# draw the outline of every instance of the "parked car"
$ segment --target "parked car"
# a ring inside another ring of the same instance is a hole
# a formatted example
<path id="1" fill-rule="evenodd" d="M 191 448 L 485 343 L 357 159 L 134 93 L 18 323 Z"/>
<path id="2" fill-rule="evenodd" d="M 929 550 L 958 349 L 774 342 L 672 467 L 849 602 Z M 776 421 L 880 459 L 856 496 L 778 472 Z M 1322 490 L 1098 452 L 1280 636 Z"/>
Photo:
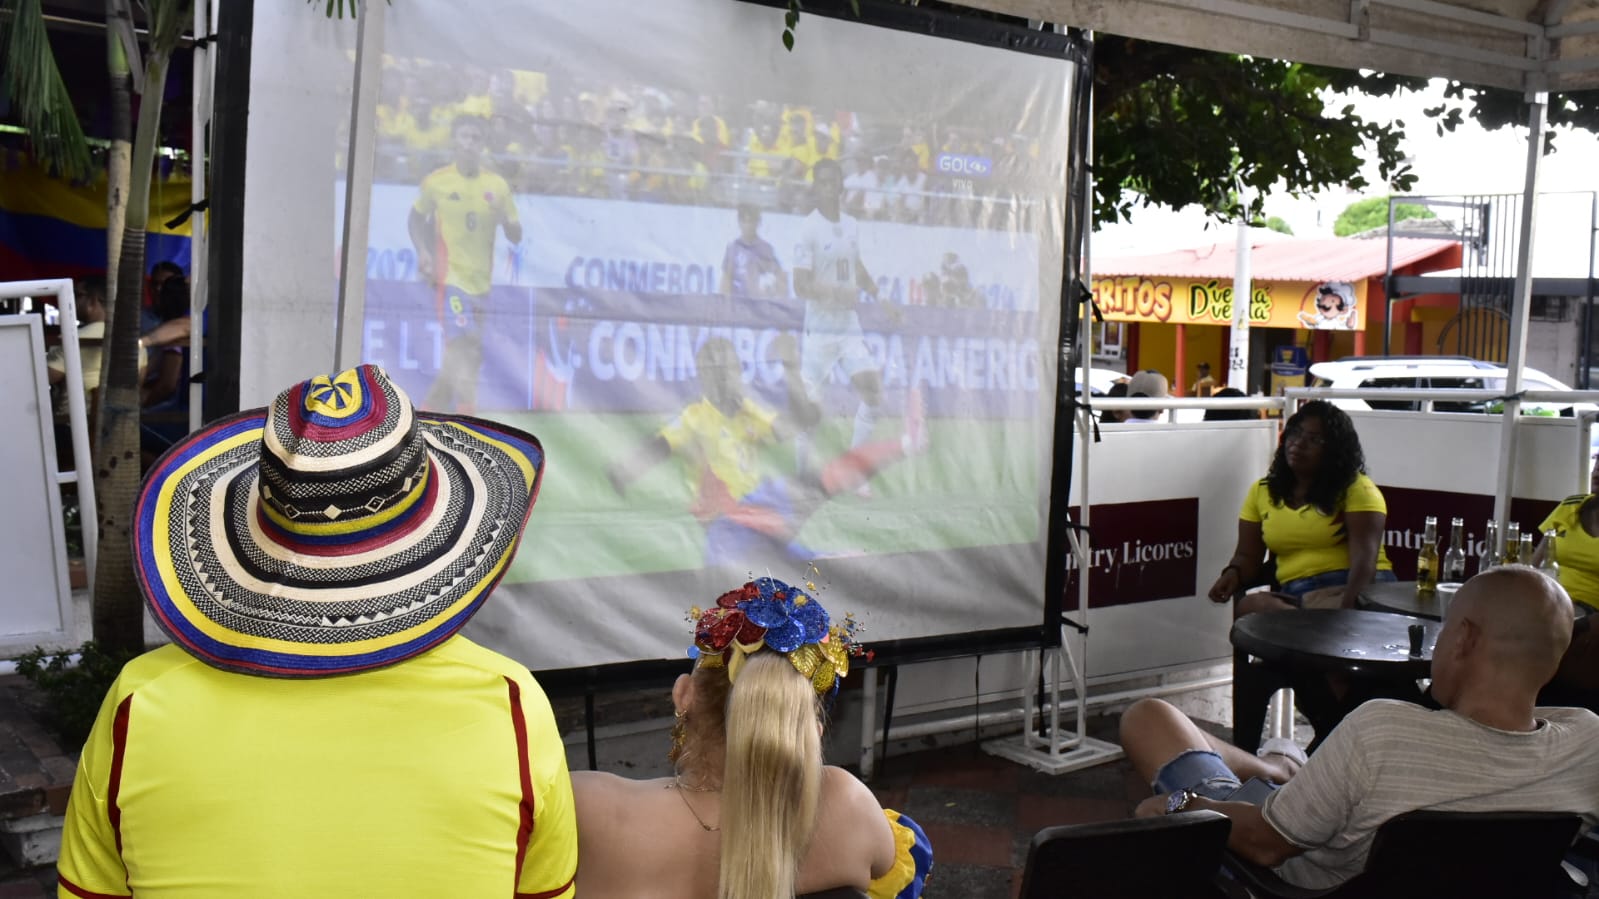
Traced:
<path id="1" fill-rule="evenodd" d="M 1345 358 L 1341 360 L 1317 363 L 1309 367 L 1315 386 L 1339 389 L 1472 389 L 1505 390 L 1509 372 L 1500 364 L 1456 356 L 1377 356 Z M 1339 399 L 1331 401 L 1340 408 L 1418 411 L 1423 407 L 1420 401 Z M 1489 401 L 1435 401 L 1433 411 L 1460 413 L 1492 413 L 1502 410 L 1502 404 Z M 1589 403 L 1540 403 L 1523 403 L 1524 414 L 1570 415 L 1599 408 Z M 1522 389 L 1545 391 L 1572 391 L 1571 387 L 1536 369 L 1523 368 Z"/>
<path id="2" fill-rule="evenodd" d="M 1124 372 L 1110 369 L 1098 368 L 1087 368 L 1087 372 L 1091 396 L 1104 396 L 1117 381 L 1128 379 L 1129 375 Z M 1076 391 L 1080 392 L 1082 384 L 1082 376 L 1085 369 L 1079 368 L 1075 386 Z"/>

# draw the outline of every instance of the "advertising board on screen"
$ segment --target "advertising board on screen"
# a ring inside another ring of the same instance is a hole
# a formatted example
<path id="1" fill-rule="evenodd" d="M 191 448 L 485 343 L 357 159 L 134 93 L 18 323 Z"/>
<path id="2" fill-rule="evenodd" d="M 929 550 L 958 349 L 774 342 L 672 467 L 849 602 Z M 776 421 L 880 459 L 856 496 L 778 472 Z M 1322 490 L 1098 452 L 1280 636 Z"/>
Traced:
<path id="1" fill-rule="evenodd" d="M 367 251 L 363 359 L 382 365 L 423 409 L 477 414 L 530 430 L 545 444 L 549 469 L 523 548 L 472 635 L 541 669 L 679 656 L 688 637 L 684 613 L 755 573 L 816 584 L 828 608 L 857 615 L 872 640 L 924 638 L 1041 623 L 1060 291 L 1070 65 L 1066 60 L 810 15 L 793 54 L 780 48 L 782 10 L 724 0 L 503 5 L 496 16 L 463 16 L 445 0 L 419 0 L 391 10 L 381 86 Z"/>

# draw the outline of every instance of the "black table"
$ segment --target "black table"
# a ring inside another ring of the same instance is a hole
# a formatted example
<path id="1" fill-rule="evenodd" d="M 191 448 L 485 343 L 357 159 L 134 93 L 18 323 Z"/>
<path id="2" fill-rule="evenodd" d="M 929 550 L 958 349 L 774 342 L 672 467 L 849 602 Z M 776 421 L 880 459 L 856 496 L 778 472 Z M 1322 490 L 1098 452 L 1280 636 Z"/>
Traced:
<path id="1" fill-rule="evenodd" d="M 1425 600 L 1416 595 L 1416 581 L 1411 581 L 1373 582 L 1362 590 L 1357 599 L 1360 608 L 1412 616 L 1439 622 L 1448 603 L 1440 594 Z"/>
<path id="2" fill-rule="evenodd" d="M 1232 645 L 1276 668 L 1301 672 L 1329 672 L 1390 681 L 1412 681 L 1429 676 L 1432 651 L 1441 626 L 1438 622 L 1383 612 L 1339 609 L 1331 610 L 1280 610 L 1250 614 L 1236 620 L 1231 632 Z M 1409 625 L 1420 624 L 1425 627 L 1420 656 L 1409 655 Z"/>

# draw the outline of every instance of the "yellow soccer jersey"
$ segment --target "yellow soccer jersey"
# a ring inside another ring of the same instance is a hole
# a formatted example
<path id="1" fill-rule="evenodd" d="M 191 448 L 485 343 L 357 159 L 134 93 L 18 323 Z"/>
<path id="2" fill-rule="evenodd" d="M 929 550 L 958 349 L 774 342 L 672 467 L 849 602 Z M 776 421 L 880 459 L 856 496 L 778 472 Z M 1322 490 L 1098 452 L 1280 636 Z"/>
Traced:
<path id="1" fill-rule="evenodd" d="M 327 679 L 276 679 L 219 671 L 168 645 L 131 661 L 111 688 L 83 752 L 66 814 L 58 871 L 62 895 L 159 899 L 397 896 L 572 896 L 577 857 L 575 815 L 564 749 L 548 701 L 525 667 L 458 636 L 393 667 Z"/>
<path id="2" fill-rule="evenodd" d="M 1295 510 L 1272 500 L 1264 480 L 1256 482 L 1249 490 L 1240 512 L 1241 520 L 1261 522 L 1265 544 L 1275 557 L 1277 582 L 1282 583 L 1349 567 L 1348 537 L 1344 514 L 1350 512 L 1386 512 L 1386 503 L 1380 491 L 1367 475 L 1359 474 L 1346 491 L 1333 515 L 1327 515 L 1310 504 Z M 1392 566 L 1379 543 L 1377 570 L 1390 570 Z"/>
<path id="3" fill-rule="evenodd" d="M 1557 561 L 1559 565 L 1559 581 L 1574 600 L 1594 608 L 1599 608 L 1599 538 L 1588 535 L 1580 522 L 1580 511 L 1583 504 L 1591 498 L 1592 494 L 1580 494 L 1568 498 L 1559 504 L 1539 526 L 1540 531 L 1555 530 Z"/>
<path id="4" fill-rule="evenodd" d="M 776 439 L 772 427 L 777 413 L 762 408 L 746 397 L 737 412 L 729 417 L 708 400 L 703 399 L 685 408 L 677 418 L 661 430 L 660 434 L 674 452 L 699 459 L 726 488 L 732 499 L 740 500 L 754 489 L 761 479 L 757 466 L 760 446 Z"/>
<path id="5" fill-rule="evenodd" d="M 493 267 L 493 253 L 497 227 L 520 223 L 510 188 L 503 177 L 484 168 L 472 177 L 463 176 L 453 164 L 435 170 L 422 181 L 420 193 L 414 205 L 415 211 L 433 219 L 438 239 L 434 257 L 444 272 L 444 282 L 480 297 L 489 292 Z"/>

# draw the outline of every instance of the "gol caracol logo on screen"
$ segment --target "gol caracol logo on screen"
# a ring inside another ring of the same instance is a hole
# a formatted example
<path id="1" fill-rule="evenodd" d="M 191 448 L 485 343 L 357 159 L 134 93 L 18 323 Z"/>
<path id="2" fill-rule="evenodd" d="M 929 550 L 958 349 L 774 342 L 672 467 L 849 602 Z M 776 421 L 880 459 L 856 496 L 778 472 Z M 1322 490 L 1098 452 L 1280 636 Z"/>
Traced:
<path id="1" fill-rule="evenodd" d="M 1094 505 L 1091 514 L 1090 607 L 1099 607 L 1195 596 L 1196 590 L 1198 511 L 1197 497 L 1155 501 Z M 1075 602 L 1079 573 L 1075 559 L 1068 555 L 1069 575 L 1066 602 Z"/>

